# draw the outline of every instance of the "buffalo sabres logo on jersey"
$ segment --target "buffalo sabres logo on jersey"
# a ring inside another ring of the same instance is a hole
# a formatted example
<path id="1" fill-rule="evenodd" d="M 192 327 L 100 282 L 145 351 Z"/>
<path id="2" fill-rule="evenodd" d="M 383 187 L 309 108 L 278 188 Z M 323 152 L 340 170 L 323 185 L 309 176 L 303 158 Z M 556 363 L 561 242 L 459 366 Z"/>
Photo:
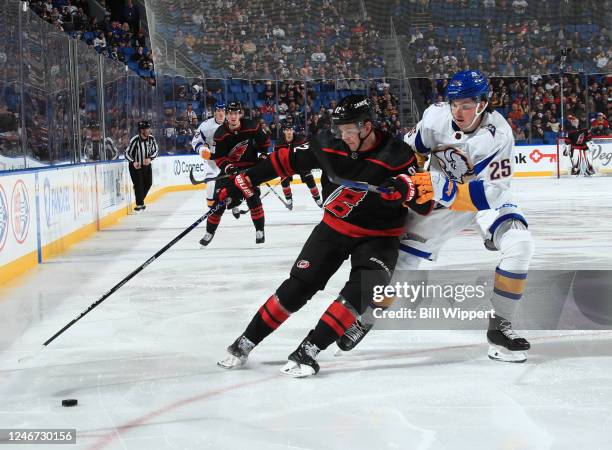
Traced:
<path id="1" fill-rule="evenodd" d="M 240 160 L 246 151 L 248 147 L 249 142 L 248 140 L 244 140 L 235 145 L 230 152 L 229 151 L 228 157 L 231 161 L 235 162 Z"/>
<path id="2" fill-rule="evenodd" d="M 440 167 L 450 179 L 461 184 L 467 181 L 464 177 L 466 178 L 474 175 L 474 171 L 468 161 L 467 157 L 457 148 L 446 148 L 448 149 L 439 150 L 434 153 Z"/>

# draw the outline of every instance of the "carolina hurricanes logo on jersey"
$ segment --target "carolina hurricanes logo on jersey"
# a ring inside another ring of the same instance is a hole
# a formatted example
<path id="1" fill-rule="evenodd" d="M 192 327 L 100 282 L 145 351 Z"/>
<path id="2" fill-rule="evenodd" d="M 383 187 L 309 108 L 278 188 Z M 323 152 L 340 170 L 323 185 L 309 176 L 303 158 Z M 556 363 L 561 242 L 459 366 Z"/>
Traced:
<path id="1" fill-rule="evenodd" d="M 467 157 L 457 148 L 450 148 L 433 153 L 435 154 L 441 168 L 452 181 L 463 184 L 466 180 L 464 178 L 474 175 L 474 171 L 468 161 Z"/>
<path id="2" fill-rule="evenodd" d="M 248 147 L 248 140 L 244 140 L 235 145 L 229 153 L 228 155 L 228 159 L 233 162 L 239 161 L 242 157 L 246 151 Z"/>
<path id="3" fill-rule="evenodd" d="M 356 206 L 360 204 L 367 194 L 367 191 L 357 191 L 349 188 L 339 187 L 329 195 L 324 205 L 325 210 L 340 218 L 346 218 Z"/>

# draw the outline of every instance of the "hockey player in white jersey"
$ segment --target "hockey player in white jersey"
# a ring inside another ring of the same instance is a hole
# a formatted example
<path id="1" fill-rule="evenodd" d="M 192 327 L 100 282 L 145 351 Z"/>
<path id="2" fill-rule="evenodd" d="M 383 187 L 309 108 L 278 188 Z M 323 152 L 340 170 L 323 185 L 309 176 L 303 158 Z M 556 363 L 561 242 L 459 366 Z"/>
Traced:
<path id="1" fill-rule="evenodd" d="M 219 170 L 215 162 L 211 160 L 211 155 L 214 154 L 215 146 L 213 137 L 216 130 L 225 120 L 225 103 L 215 103 L 214 115 L 200 124 L 193 138 L 191 143 L 193 150 L 203 158 L 206 162 L 208 169 L 204 176 L 205 178 L 214 177 L 219 174 Z M 206 195 L 208 206 L 212 206 L 215 185 L 214 181 L 207 183 Z"/>
<path id="2" fill-rule="evenodd" d="M 409 215 L 406 228 L 407 234 L 402 238 L 396 270 L 416 270 L 423 260 L 435 260 L 443 244 L 465 228 L 472 228 L 480 234 L 487 249 L 500 252 L 500 259 L 495 271 L 494 292 L 492 302 L 496 317 L 490 320 L 487 338 L 490 345 L 489 354 L 490 359 L 513 362 L 524 362 L 530 345 L 527 340 L 518 336 L 511 325 L 518 302 L 523 294 L 529 265 L 534 249 L 533 241 L 525 218 L 511 192 L 510 186 L 513 170 L 513 133 L 507 121 L 497 112 L 488 110 L 489 87 L 486 77 L 478 71 L 463 71 L 454 75 L 448 85 L 446 95 L 449 102 L 435 104 L 426 109 L 420 122 L 403 139 L 424 157 L 430 156 L 430 170 L 411 177 L 417 188 L 420 203 L 433 199 L 438 204 L 428 216 Z M 356 323 L 337 343 L 342 350 L 350 350 L 360 341 L 373 324 Z"/>

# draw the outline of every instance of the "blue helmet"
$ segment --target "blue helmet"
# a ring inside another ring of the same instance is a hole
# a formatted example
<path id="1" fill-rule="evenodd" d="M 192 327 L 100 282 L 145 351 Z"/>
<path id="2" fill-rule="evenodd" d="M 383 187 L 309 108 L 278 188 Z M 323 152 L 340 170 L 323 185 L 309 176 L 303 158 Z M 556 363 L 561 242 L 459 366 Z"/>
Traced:
<path id="1" fill-rule="evenodd" d="M 215 103 L 214 108 L 217 109 L 221 109 L 225 110 L 226 106 L 224 102 L 220 101 L 219 101 Z"/>
<path id="2" fill-rule="evenodd" d="M 488 100 L 489 94 L 489 86 L 488 81 L 484 75 L 480 71 L 474 70 L 469 70 L 456 73 L 449 82 L 446 89 L 446 97 L 448 101 L 459 99 L 472 98 Z"/>

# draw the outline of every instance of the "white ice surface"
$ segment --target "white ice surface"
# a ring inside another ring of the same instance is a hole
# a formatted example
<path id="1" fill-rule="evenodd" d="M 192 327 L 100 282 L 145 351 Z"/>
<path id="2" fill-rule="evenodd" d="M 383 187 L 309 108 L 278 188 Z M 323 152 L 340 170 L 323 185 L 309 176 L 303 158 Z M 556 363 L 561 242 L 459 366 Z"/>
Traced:
<path id="1" fill-rule="evenodd" d="M 332 279 L 326 288 L 254 351 L 245 370 L 225 371 L 214 365 L 263 302 L 283 280 L 311 229 L 322 215 L 302 185 L 294 187 L 295 209 L 289 213 L 272 194 L 264 200 L 267 222 L 265 247 L 255 247 L 253 226 L 247 214 L 238 221 L 226 214 L 211 246 L 202 251 L 197 244 L 204 228 L 194 231 L 51 344 L 35 358 L 20 364 L 17 359 L 38 349 L 42 343 L 202 214 L 202 192 L 171 193 L 149 206 L 144 214 L 128 217 L 0 290 L 0 428 L 77 428 L 77 446 L 44 446 L 32 448 L 127 449 L 454 449 L 610 449 L 612 422 L 612 333 L 604 331 L 552 332 L 525 332 L 533 347 L 526 364 L 497 363 L 487 359 L 484 331 L 375 331 L 351 354 L 338 358 L 330 348 L 320 356 L 321 372 L 315 377 L 301 381 L 282 376 L 278 369 L 328 305 L 348 277 L 346 264 Z M 612 178 L 580 179 L 515 180 L 514 184 L 537 244 L 533 269 L 612 269 Z M 448 244 L 434 268 L 464 268 L 469 254 L 469 268 L 494 269 L 498 255 L 485 249 L 475 233 L 465 232 Z M 63 398 L 78 398 L 79 406 L 65 409 L 59 405 Z"/>

